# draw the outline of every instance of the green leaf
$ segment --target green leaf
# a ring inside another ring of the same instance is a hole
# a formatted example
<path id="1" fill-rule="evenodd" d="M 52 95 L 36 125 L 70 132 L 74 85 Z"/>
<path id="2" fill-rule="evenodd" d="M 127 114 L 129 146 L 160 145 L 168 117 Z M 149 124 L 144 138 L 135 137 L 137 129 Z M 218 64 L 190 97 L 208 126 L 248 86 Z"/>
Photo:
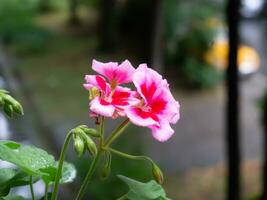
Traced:
<path id="1" fill-rule="evenodd" d="M 0 171 L 0 188 L 2 188 L 2 187 L 5 183 L 13 178 L 17 173 L 18 172 L 14 169 L 6 168 L 1 168 Z"/>
<path id="2" fill-rule="evenodd" d="M 53 157 L 43 150 L 33 146 L 24 145 L 11 141 L 1 141 L 0 144 L 0 159 L 14 164 L 20 168 L 24 171 L 31 175 L 42 175 L 41 169 L 49 167 L 54 166 L 55 162 Z"/>
<path id="3" fill-rule="evenodd" d="M 10 190 L 10 186 L 9 188 L 8 183 L 14 176 L 15 178 L 16 172 L 17 174 L 16 170 L 12 169 L 9 169 L 3 168 L 1 169 L 0 170 L 0 196 L 4 196 L 8 195 L 8 194 Z"/>
<path id="4" fill-rule="evenodd" d="M 21 186 L 28 185 L 29 183 L 29 176 L 25 172 L 19 171 L 15 169 L 9 169 L 4 168 L 0 169 L 0 196 L 7 196 L 11 188 Z M 33 180 L 35 182 L 39 180 L 37 177 L 34 177 Z"/>
<path id="5" fill-rule="evenodd" d="M 28 199 L 27 199 L 21 196 L 15 196 L 12 195 L 8 196 L 4 198 L 0 198 L 0 200 L 30 200 Z"/>
<path id="6" fill-rule="evenodd" d="M 75 166 L 73 164 L 66 162 L 64 162 L 63 167 L 62 178 L 61 176 L 60 184 L 63 184 L 73 182 L 73 181 L 76 177 L 77 173 Z"/>
<path id="7" fill-rule="evenodd" d="M 156 181 L 152 180 L 146 183 L 143 183 L 127 177 L 120 175 L 118 175 L 119 178 L 128 185 L 130 190 L 125 196 L 127 199 L 132 200 L 170 200 L 170 199 L 166 197 L 166 194 L 164 190 Z"/>
<path id="8" fill-rule="evenodd" d="M 12 182 L 12 187 L 28 184 L 29 182 L 29 175 L 33 176 L 36 180 L 39 177 L 41 177 L 45 183 L 50 184 L 54 182 L 57 168 L 57 162 L 55 162 L 54 157 L 49 154 L 43 150 L 33 146 L 24 145 L 11 141 L 0 141 L 0 159 L 14 164 L 28 174 L 18 174 L 20 176 Z M 72 182 L 76 176 L 76 171 L 75 166 L 69 163 L 64 162 L 63 167 L 62 177 L 60 181 L 61 184 Z"/>
<path id="9" fill-rule="evenodd" d="M 76 170 L 73 164 L 66 162 L 64 162 L 63 165 L 62 176 L 60 180 L 60 184 L 70 183 L 71 182 L 76 178 L 76 174 L 77 174 Z M 41 170 L 43 173 L 44 174 L 42 178 L 43 179 L 45 183 L 49 184 L 53 184 L 53 183 L 55 179 L 57 167 L 55 166 L 52 167 L 46 168 Z M 56 165 L 58 164 L 57 162 Z"/>

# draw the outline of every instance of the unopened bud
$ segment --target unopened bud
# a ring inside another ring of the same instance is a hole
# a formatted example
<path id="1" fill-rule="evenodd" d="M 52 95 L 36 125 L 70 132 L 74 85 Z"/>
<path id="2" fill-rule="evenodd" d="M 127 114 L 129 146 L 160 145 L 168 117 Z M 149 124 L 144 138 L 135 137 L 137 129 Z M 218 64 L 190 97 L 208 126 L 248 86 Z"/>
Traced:
<path id="1" fill-rule="evenodd" d="M 95 143 L 88 135 L 84 134 L 82 136 L 86 144 L 86 146 L 89 152 L 94 156 L 97 154 L 97 148 Z"/>
<path id="2" fill-rule="evenodd" d="M 84 149 L 85 147 L 84 142 L 80 136 L 75 136 L 74 139 L 74 149 L 78 156 L 80 156 L 84 153 Z"/>
<path id="3" fill-rule="evenodd" d="M 84 128 L 80 128 L 88 135 L 94 137 L 100 137 L 101 136 L 99 131 L 98 131 L 95 129 L 86 127 L 82 127 Z"/>
<path id="4" fill-rule="evenodd" d="M 2 89 L 0 89 L 0 93 L 4 94 L 8 94 L 9 92 L 9 91 Z"/>
<path id="5" fill-rule="evenodd" d="M 3 106 L 4 105 L 4 101 L 3 97 L 0 96 L 0 106 Z"/>
<path id="6" fill-rule="evenodd" d="M 9 104 L 5 104 L 4 107 L 4 112 L 10 117 L 14 116 L 13 115 L 13 109 L 11 105 Z"/>
<path id="7" fill-rule="evenodd" d="M 13 104 L 13 108 L 14 112 L 16 112 L 18 114 L 23 115 L 24 113 L 23 108 L 19 102 L 17 102 Z"/>
<path id="8" fill-rule="evenodd" d="M 13 109 L 13 111 L 17 113 L 17 114 L 21 114 L 22 116 L 23 112 L 23 109 L 20 103 L 12 97 L 9 95 L 4 95 L 3 98 L 4 103 L 7 104 L 11 105 Z"/>
<path id="9" fill-rule="evenodd" d="M 105 162 L 101 171 L 101 177 L 102 179 L 106 179 L 110 174 L 111 170 L 111 156 L 110 152 L 106 152 L 106 157 Z"/>
<path id="10" fill-rule="evenodd" d="M 152 173 L 154 178 L 159 184 L 163 184 L 164 180 L 164 177 L 162 172 L 160 168 L 155 164 L 153 164 L 152 167 Z"/>

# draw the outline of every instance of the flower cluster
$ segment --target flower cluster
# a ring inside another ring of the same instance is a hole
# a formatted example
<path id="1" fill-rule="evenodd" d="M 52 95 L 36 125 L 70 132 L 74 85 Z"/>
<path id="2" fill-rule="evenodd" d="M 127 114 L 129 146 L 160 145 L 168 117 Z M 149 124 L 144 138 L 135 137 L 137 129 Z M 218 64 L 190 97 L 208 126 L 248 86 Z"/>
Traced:
<path id="1" fill-rule="evenodd" d="M 90 101 L 89 105 L 90 109 L 90 115 L 96 117 L 100 116 L 116 118 L 119 117 L 127 117 L 135 125 L 151 128 L 153 137 L 159 141 L 166 141 L 173 135 L 174 131 L 169 124 L 174 124 L 180 119 L 179 108 L 179 103 L 174 98 L 170 91 L 169 86 L 166 79 L 163 79 L 162 76 L 152 69 L 148 68 L 146 64 L 141 64 L 135 69 L 128 60 L 126 60 L 120 64 L 113 62 L 104 63 L 93 60 L 92 69 L 101 75 L 86 75 L 84 87 L 90 91 Z M 120 85 L 128 83 L 133 83 L 136 90 L 131 90 L 130 88 Z"/>

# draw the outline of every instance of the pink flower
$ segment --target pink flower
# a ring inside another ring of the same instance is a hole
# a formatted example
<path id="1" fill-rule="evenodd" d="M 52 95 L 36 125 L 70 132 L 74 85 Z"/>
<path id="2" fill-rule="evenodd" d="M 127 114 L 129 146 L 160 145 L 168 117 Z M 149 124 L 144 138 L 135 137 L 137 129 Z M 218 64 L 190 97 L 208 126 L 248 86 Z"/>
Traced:
<path id="1" fill-rule="evenodd" d="M 94 60 L 93 61 L 92 66 L 93 70 L 106 77 L 107 77 L 112 86 L 115 85 L 123 84 L 124 83 L 128 83 L 132 82 L 132 77 L 135 70 L 135 69 L 128 60 L 126 60 L 119 65 L 118 64 L 117 62 L 112 62 L 104 63 Z"/>
<path id="2" fill-rule="evenodd" d="M 96 75 L 86 75 L 85 78 L 86 82 L 83 86 L 92 93 L 92 99 L 90 103 L 90 110 L 95 114 L 97 114 L 108 117 L 112 117 L 114 118 L 118 116 L 124 116 L 124 112 L 123 112 L 125 107 L 130 105 L 130 98 L 133 94 L 133 92 L 128 88 L 118 86 L 114 89 L 112 90 L 110 86 L 105 80 L 102 76 Z M 94 94 L 94 90 L 95 88 L 95 92 Z"/>
<path id="3" fill-rule="evenodd" d="M 133 76 L 133 82 L 140 96 L 139 101 L 135 106 L 128 107 L 125 111 L 126 114 L 132 123 L 140 126 L 144 126 L 150 128 L 155 139 L 163 142 L 169 139 L 173 135 L 174 131 L 171 127 L 170 123 L 174 124 L 178 121 L 180 117 L 179 112 L 179 103 L 175 100 L 170 91 L 167 81 L 160 75 L 155 71 L 148 68 L 146 64 L 141 64 L 136 70 Z"/>

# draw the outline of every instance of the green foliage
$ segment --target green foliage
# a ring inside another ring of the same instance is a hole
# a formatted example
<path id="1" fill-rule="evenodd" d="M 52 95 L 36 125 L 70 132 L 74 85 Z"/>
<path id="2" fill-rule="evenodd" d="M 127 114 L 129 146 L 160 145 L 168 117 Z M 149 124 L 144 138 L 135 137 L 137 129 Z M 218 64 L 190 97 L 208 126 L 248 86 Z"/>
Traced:
<path id="1" fill-rule="evenodd" d="M 30 0 L 26 1 L 16 0 L 0 0 L 0 37 L 5 43 L 10 44 L 16 44 L 16 48 L 21 52 L 32 51 L 41 51 L 43 46 L 45 42 L 50 36 L 48 32 L 41 28 L 36 26 L 34 22 L 34 18 L 36 15 L 34 7 L 34 3 Z"/>
<path id="2" fill-rule="evenodd" d="M 175 70 L 177 74 L 181 74 L 181 77 L 187 86 L 202 88 L 211 87 L 215 85 L 221 81 L 222 73 L 218 71 L 215 67 L 206 62 L 205 55 L 210 48 L 215 36 L 217 27 L 208 22 L 214 20 L 219 9 L 219 8 L 207 0 L 197 1 L 198 2 L 192 1 L 183 2 L 178 4 L 177 1 L 172 0 L 170 1 L 165 1 L 164 8 L 165 12 L 164 12 L 166 28 L 164 33 L 166 41 L 165 54 L 166 62 L 171 66 L 176 66 Z"/>
<path id="3" fill-rule="evenodd" d="M 255 194 L 257 195 L 253 195 L 246 200 L 260 200 L 261 199 L 259 194 Z"/>
<path id="4" fill-rule="evenodd" d="M 12 195 L 2 198 L 0 196 L 0 200 L 30 200 L 28 199 L 27 199 L 21 196 L 17 196 Z"/>
<path id="5" fill-rule="evenodd" d="M 0 168 L 0 197 L 8 195 L 11 188 L 16 187 L 27 185 L 29 185 L 30 181 L 29 180 L 29 175 L 22 171 L 15 169 L 6 168 L 2 168 L 1 170 Z M 34 177 L 33 182 L 35 182 L 39 180 L 37 177 Z"/>
<path id="6" fill-rule="evenodd" d="M 102 0 L 80 0 L 80 4 L 86 5 L 86 6 L 95 8 L 99 8 L 101 1 Z"/>
<path id="7" fill-rule="evenodd" d="M 0 196 L 4 196 L 8 194 L 11 188 L 25 185 L 29 185 L 29 176 L 34 176 L 34 182 L 41 178 L 47 184 L 53 184 L 55 177 L 57 168 L 57 164 L 52 156 L 43 150 L 32 146 L 23 145 L 12 141 L 0 141 L 0 159 L 14 164 L 23 171 L 8 169 L 0 169 L 0 176 L 1 180 L 0 185 Z M 60 184 L 68 183 L 73 181 L 76 176 L 76 171 L 75 166 L 69 163 L 64 162 L 63 167 L 62 178 L 61 176 Z"/>
<path id="8" fill-rule="evenodd" d="M 102 166 L 103 168 L 105 164 L 104 160 L 99 167 L 95 176 L 92 181 L 93 182 L 88 189 L 87 197 L 96 200 L 100 200 L 115 199 L 123 194 L 123 191 L 127 191 L 127 187 L 116 177 L 119 174 L 123 174 L 130 177 L 143 181 L 149 180 L 152 176 L 151 171 L 151 166 L 145 161 L 135 161 L 126 159 L 113 155 L 112 156 L 112 161 L 109 167 L 111 168 L 109 176 L 105 180 L 101 179 L 103 175 Z M 127 128 L 127 133 L 121 135 L 120 139 L 114 144 L 114 148 L 127 152 L 133 152 L 137 155 L 142 155 L 144 151 L 144 146 L 141 141 L 138 137 L 140 129 L 136 127 L 131 126 Z M 91 162 L 87 155 L 80 158 L 74 163 L 78 170 L 78 176 L 82 179 L 84 178 L 89 166 Z M 130 142 L 134 140 L 137 142 Z"/>
<path id="9" fill-rule="evenodd" d="M 44 174 L 41 170 L 52 166 L 53 167 L 55 163 L 54 158 L 54 157 L 48 154 L 48 153 L 41 149 L 37 148 L 33 146 L 22 145 L 11 141 L 1 141 L 0 144 L 0 159 L 14 164 L 30 175 L 38 175 L 42 176 Z"/>
<path id="10" fill-rule="evenodd" d="M 222 73 L 217 70 L 212 66 L 204 62 L 201 62 L 193 58 L 188 58 L 185 63 L 183 67 L 183 73 L 186 77 L 187 78 L 186 82 L 190 84 L 191 87 L 196 88 L 208 88 L 213 86 L 220 82 L 222 79 Z"/>
<path id="11" fill-rule="evenodd" d="M 167 198 L 166 194 L 163 188 L 157 183 L 153 180 L 146 183 L 143 183 L 127 177 L 120 175 L 117 176 L 125 183 L 129 186 L 129 192 L 125 195 L 122 197 L 126 197 L 130 200 L 169 200 L 171 199 Z"/>
<path id="12" fill-rule="evenodd" d="M 76 177 L 77 172 L 73 164 L 66 162 L 63 163 L 62 175 L 59 183 L 62 184 L 69 183 L 73 181 Z M 42 177 L 43 181 L 49 185 L 53 184 L 55 179 L 57 170 L 58 163 L 57 161 L 56 165 L 47 167 L 40 170 L 43 174 Z"/>

